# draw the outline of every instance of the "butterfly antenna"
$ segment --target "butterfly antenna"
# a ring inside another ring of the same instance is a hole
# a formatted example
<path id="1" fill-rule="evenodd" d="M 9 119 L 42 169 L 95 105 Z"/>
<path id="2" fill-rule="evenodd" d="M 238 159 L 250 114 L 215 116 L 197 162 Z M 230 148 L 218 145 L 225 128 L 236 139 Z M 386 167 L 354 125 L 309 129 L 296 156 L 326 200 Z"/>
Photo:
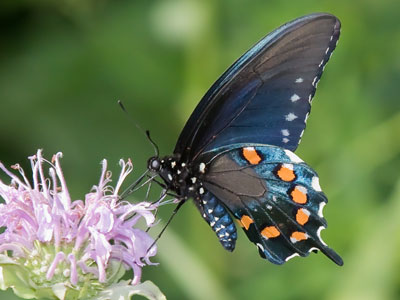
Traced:
<path id="1" fill-rule="evenodd" d="M 152 139 L 150 135 L 150 131 L 148 130 L 146 130 L 146 135 L 148 139 L 153 146 L 155 152 L 155 156 L 158 157 L 159 157 L 159 147 L 157 145 Z"/>
<path id="2" fill-rule="evenodd" d="M 118 100 L 118 103 L 120 107 L 126 114 L 130 120 L 135 126 L 137 128 L 145 135 L 147 136 L 147 134 L 145 130 L 139 125 L 136 123 L 131 114 L 129 114 L 127 110 L 123 104 L 121 100 Z"/>
<path id="3" fill-rule="evenodd" d="M 175 208 L 169 218 L 167 222 L 155 239 L 153 243 L 151 245 L 147 250 L 146 252 L 148 253 L 153 247 L 160 238 L 172 220 L 177 213 L 180 208 L 185 202 L 185 200 L 181 200 Z"/>
<path id="4" fill-rule="evenodd" d="M 123 104 L 121 100 L 118 100 L 118 103 L 120 107 L 128 117 L 130 120 L 135 126 L 137 128 L 146 136 L 153 148 L 157 157 L 159 156 L 159 149 L 156 143 L 151 139 L 149 130 L 144 130 L 141 126 L 136 123 L 132 116 L 132 115 L 129 114 L 127 110 Z"/>

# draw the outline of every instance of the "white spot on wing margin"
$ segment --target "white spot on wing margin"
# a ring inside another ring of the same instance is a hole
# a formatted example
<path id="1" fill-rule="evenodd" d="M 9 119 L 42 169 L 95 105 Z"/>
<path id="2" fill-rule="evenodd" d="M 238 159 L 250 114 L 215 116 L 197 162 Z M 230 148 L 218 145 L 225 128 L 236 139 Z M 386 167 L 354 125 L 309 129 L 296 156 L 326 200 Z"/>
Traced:
<path id="1" fill-rule="evenodd" d="M 319 192 L 323 191 L 322 190 L 319 183 L 319 178 L 316 176 L 315 175 L 312 179 L 311 185 L 314 190 Z"/>
<path id="2" fill-rule="evenodd" d="M 291 162 L 298 163 L 302 163 L 303 161 L 303 160 L 299 158 L 296 154 L 289 150 L 285 149 L 284 151 L 287 156 L 288 156 L 291 161 Z"/>
<path id="3" fill-rule="evenodd" d="M 317 235 L 321 243 L 325 246 L 327 246 L 327 244 L 322 240 L 321 235 L 321 231 L 326 228 L 324 226 L 320 226 L 317 231 Z"/>
<path id="4" fill-rule="evenodd" d="M 326 202 L 322 202 L 319 204 L 318 215 L 320 218 L 323 218 L 323 209 L 326 204 Z"/>
<path id="5" fill-rule="evenodd" d="M 286 258 L 285 259 L 286 262 L 293 258 L 297 256 L 300 256 L 299 253 L 295 253 L 291 255 Z"/>

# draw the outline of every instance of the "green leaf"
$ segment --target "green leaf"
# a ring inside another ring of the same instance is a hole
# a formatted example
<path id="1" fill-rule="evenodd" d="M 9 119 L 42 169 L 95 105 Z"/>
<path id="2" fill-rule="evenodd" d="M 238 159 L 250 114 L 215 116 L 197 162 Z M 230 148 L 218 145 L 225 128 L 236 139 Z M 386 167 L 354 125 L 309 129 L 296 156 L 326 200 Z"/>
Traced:
<path id="1" fill-rule="evenodd" d="M 133 295 L 140 295 L 145 297 L 151 300 L 166 300 L 165 296 L 154 283 L 150 281 L 146 281 L 140 284 L 134 286 L 129 284 L 129 281 L 122 281 L 112 285 L 108 288 L 99 293 L 96 297 L 91 299 L 104 300 L 130 300 Z"/>
<path id="2" fill-rule="evenodd" d="M 9 288 L 12 288 L 15 294 L 23 298 L 38 298 L 36 294 L 36 290 L 32 287 L 34 284 L 29 278 L 28 273 L 25 268 L 21 266 L 9 257 L 5 255 L 0 255 L 0 289 L 5 290 Z"/>

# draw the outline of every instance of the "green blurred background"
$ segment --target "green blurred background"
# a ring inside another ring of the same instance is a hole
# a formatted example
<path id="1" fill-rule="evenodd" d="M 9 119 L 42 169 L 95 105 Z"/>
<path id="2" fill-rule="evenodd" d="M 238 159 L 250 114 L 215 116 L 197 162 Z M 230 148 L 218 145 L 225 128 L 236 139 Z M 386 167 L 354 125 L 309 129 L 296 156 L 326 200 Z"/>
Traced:
<path id="1" fill-rule="evenodd" d="M 27 157 L 42 147 L 47 158 L 59 150 L 64 153 L 63 166 L 72 196 L 79 200 L 98 181 L 101 159 L 107 158 L 112 169 L 118 173 L 118 159 L 132 157 L 136 170 L 131 180 L 144 170 L 148 158 L 153 154 L 151 146 L 119 108 L 116 101 L 121 99 L 134 119 L 151 132 L 164 154 L 170 154 L 181 128 L 200 98 L 217 77 L 239 56 L 259 39 L 278 26 L 301 15 L 321 11 L 333 13 L 342 20 L 342 35 L 336 50 L 319 85 L 307 129 L 297 153 L 319 172 L 322 187 L 330 199 L 324 213 L 330 226 L 323 233 L 324 240 L 343 256 L 344 267 L 338 267 L 321 254 L 311 255 L 307 259 L 297 258 L 282 266 L 275 266 L 260 258 L 254 246 L 240 231 L 237 249 L 232 253 L 225 252 L 192 203 L 185 204 L 159 243 L 158 266 L 144 268 L 144 279 L 153 280 L 170 299 L 400 299 L 400 35 L 400 0 L 334 1 L 309 0 L 305 1 L 175 0 L 161 1 L 51 0 L 29 1 L 1 0 L 0 7 L 0 159 L 7 165 L 17 162 L 28 168 Z M 164 221 L 172 210 L 172 206 L 162 208 L 161 217 Z M 0 292 L 0 299 L 16 299 L 11 292 Z"/>

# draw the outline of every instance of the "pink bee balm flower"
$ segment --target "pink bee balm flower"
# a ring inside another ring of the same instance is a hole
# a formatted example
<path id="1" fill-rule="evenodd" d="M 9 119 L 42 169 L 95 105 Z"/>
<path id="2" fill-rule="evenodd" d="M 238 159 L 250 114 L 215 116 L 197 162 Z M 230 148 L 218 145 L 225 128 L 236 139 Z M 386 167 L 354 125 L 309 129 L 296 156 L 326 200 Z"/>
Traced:
<path id="1" fill-rule="evenodd" d="M 115 187 L 110 186 L 111 174 L 107 169 L 107 160 L 102 160 L 102 170 L 99 183 L 85 196 L 85 200 L 71 200 L 59 161 L 63 153 L 57 153 L 50 162 L 44 159 L 40 149 L 37 154 L 30 158 L 33 174 L 31 184 L 20 165 L 11 167 L 19 172 L 21 176 L 17 176 L 0 164 L 0 169 L 12 179 L 9 185 L 0 180 L 0 196 L 5 200 L 0 205 L 0 259 L 0 289 L 12 287 L 15 293 L 25 298 L 80 299 L 94 297 L 98 299 L 113 299 L 113 291 L 116 299 L 129 299 L 132 294 L 151 295 L 150 299 L 163 299 L 161 292 L 150 282 L 140 283 L 142 266 L 154 264 L 149 259 L 157 253 L 155 244 L 149 251 L 154 241 L 145 231 L 134 227 L 141 218 L 150 226 L 155 222 L 154 212 L 161 203 L 142 202 L 133 204 L 119 199 L 118 195 L 123 182 L 133 168 L 131 161 L 120 160 L 121 172 Z M 127 269 L 132 269 L 134 275 L 131 281 L 119 281 Z M 49 179 L 45 174 L 44 167 L 48 165 Z M 121 290 L 126 290 L 126 298 L 121 298 Z"/>

